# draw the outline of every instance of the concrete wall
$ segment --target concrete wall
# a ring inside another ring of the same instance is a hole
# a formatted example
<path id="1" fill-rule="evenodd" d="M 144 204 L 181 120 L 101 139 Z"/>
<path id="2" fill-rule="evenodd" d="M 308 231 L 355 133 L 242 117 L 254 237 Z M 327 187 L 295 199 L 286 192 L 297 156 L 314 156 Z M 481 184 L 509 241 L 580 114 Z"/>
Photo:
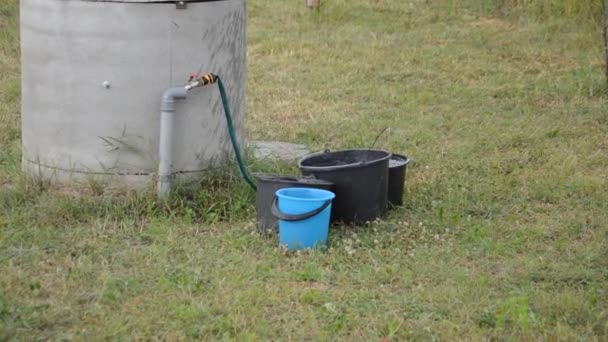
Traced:
<path id="1" fill-rule="evenodd" d="M 157 171 L 160 97 L 167 87 L 185 84 L 190 73 L 198 71 L 216 73 L 222 77 L 229 93 L 237 134 L 242 138 L 245 113 L 246 54 L 246 0 L 235 0 L 189 3 L 186 9 L 178 9 L 171 3 L 139 3 L 50 0 L 21 0 L 22 92 L 23 166 L 26 171 L 53 177 L 62 181 L 89 174 L 130 176 L 130 181 L 148 179 Z M 188 99 L 178 105 L 176 132 L 174 170 L 178 172 L 196 172 L 208 168 L 212 161 L 221 159 L 232 151 L 217 86 L 191 90 Z"/>

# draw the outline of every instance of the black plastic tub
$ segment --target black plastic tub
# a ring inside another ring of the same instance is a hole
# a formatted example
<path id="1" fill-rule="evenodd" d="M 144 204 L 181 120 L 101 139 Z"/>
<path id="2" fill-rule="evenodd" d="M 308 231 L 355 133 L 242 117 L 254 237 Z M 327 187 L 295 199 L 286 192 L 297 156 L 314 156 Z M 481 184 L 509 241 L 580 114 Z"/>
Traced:
<path id="1" fill-rule="evenodd" d="M 311 175 L 318 179 L 325 180 L 334 183 L 333 191 L 336 195 L 332 208 L 332 221 L 358 224 L 373 220 L 383 214 L 387 206 L 387 194 L 389 174 L 388 164 L 391 153 L 381 150 L 352 149 L 332 152 L 328 151 L 316 153 L 303 158 L 299 163 L 300 169 L 304 175 Z"/>
<path id="2" fill-rule="evenodd" d="M 403 206 L 403 198 L 404 188 L 407 166 L 411 160 L 406 156 L 397 154 L 393 154 L 389 160 L 389 174 L 388 197 L 388 201 L 391 206 Z"/>
<path id="3" fill-rule="evenodd" d="M 257 224 L 257 228 L 260 233 L 276 233 L 278 230 L 278 221 L 273 215 L 271 211 L 272 204 L 276 191 L 284 188 L 295 187 L 303 187 L 314 188 L 332 191 L 333 187 L 333 183 L 326 181 L 313 178 L 315 177 L 290 176 L 286 176 L 270 174 L 253 174 L 257 181 L 256 204 Z"/>

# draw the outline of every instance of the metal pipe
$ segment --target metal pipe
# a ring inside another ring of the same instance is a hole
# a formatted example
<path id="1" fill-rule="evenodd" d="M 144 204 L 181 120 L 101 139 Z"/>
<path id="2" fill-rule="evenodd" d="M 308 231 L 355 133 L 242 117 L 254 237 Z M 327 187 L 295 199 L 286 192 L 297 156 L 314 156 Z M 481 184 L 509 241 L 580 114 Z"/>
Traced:
<path id="1" fill-rule="evenodd" d="M 160 137 L 159 148 L 159 159 L 158 182 L 157 194 L 159 199 L 167 197 L 170 193 L 174 175 L 172 171 L 173 155 L 173 135 L 174 125 L 175 103 L 177 99 L 185 99 L 187 94 L 188 89 L 183 86 L 181 87 L 175 87 L 167 89 L 162 96 L 161 107 Z"/>

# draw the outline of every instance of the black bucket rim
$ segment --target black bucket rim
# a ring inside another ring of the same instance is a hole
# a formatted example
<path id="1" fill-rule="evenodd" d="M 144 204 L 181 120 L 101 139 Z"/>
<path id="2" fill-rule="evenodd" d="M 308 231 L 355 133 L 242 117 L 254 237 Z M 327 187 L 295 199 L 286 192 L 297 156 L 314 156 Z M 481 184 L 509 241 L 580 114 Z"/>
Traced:
<path id="1" fill-rule="evenodd" d="M 374 149 L 360 148 L 358 149 L 351 149 L 331 151 L 332 150 L 326 150 L 313 153 L 302 158 L 298 163 L 298 167 L 305 170 L 310 171 L 328 171 L 345 170 L 367 166 L 374 165 L 387 161 L 392 157 L 392 153 L 388 151 L 380 149 Z M 359 152 L 362 151 L 369 151 L 385 153 L 386 156 L 367 162 L 350 163 L 350 164 L 330 166 L 313 166 L 301 165 L 305 161 L 323 154 L 339 153 L 348 152 Z"/>
<path id="2" fill-rule="evenodd" d="M 389 168 L 397 168 L 402 167 L 408 165 L 411 161 L 411 159 L 407 156 L 405 155 L 392 153 L 390 160 L 397 160 L 401 162 L 403 162 L 398 164 L 399 165 L 390 166 L 390 161 L 389 164 Z"/>
<path id="3" fill-rule="evenodd" d="M 252 175 L 259 181 L 265 181 L 270 182 L 287 184 L 298 183 L 321 185 L 333 186 L 335 183 L 325 180 L 319 179 L 313 176 L 304 176 L 286 175 L 282 175 L 267 173 L 253 173 Z"/>

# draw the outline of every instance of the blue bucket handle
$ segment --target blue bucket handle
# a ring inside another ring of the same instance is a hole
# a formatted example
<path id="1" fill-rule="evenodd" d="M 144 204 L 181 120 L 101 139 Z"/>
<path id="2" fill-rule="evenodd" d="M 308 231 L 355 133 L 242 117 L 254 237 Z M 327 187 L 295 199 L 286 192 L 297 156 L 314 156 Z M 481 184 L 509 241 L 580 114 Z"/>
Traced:
<path id="1" fill-rule="evenodd" d="M 332 203 L 332 199 L 327 200 L 322 206 L 312 211 L 306 213 L 300 214 L 286 214 L 280 211 L 278 207 L 278 198 L 275 194 L 272 204 L 271 209 L 271 213 L 277 218 L 284 221 L 301 221 L 312 217 L 320 213 L 328 207 Z"/>

